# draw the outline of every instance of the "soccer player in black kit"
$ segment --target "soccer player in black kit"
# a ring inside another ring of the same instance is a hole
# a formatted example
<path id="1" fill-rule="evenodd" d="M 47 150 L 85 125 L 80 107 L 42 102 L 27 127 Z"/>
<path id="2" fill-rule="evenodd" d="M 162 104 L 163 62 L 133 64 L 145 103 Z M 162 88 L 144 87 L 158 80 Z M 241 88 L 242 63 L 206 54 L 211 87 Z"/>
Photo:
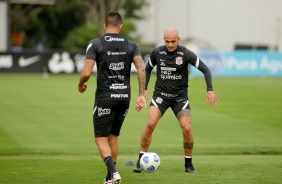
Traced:
<path id="1" fill-rule="evenodd" d="M 164 38 L 165 45 L 155 48 L 151 54 L 145 69 L 146 73 L 146 82 L 145 95 L 147 100 L 148 98 L 147 88 L 150 78 L 151 72 L 156 65 L 157 69 L 156 71 L 157 79 L 155 83 L 155 88 L 149 109 L 147 122 L 141 136 L 140 151 L 138 160 L 136 166 L 133 170 L 135 172 L 140 172 L 143 170 L 140 166 L 140 159 L 144 153 L 148 151 L 151 141 L 153 132 L 159 120 L 168 108 L 171 108 L 177 118 L 182 130 L 183 138 L 183 143 L 185 158 L 185 172 L 193 173 L 197 173 L 192 163 L 192 151 L 194 143 L 194 139 L 191 128 L 191 113 L 188 96 L 188 64 L 190 64 L 202 72 L 204 74 L 207 90 L 206 102 L 208 100 L 211 106 L 215 106 L 218 100 L 213 91 L 211 73 L 208 67 L 192 52 L 182 46 L 178 45 L 180 38 L 177 30 L 173 28 L 165 29 Z"/>
<path id="2" fill-rule="evenodd" d="M 103 184 L 117 184 L 121 183 L 121 177 L 116 168 L 116 163 L 118 152 L 118 138 L 123 122 L 128 110 L 130 102 L 130 77 L 132 60 L 136 68 L 139 84 L 139 97 L 137 98 L 135 107 L 137 111 L 139 111 L 146 106 L 145 93 L 145 72 L 143 60 L 139 49 L 136 43 L 119 34 L 122 27 L 122 19 L 119 13 L 111 12 L 106 17 L 104 28 L 106 32 L 103 36 L 94 39 L 89 42 L 86 52 L 86 57 L 83 69 L 81 73 L 78 88 L 79 92 L 84 93 L 87 88 L 86 83 L 89 79 L 96 62 L 97 65 L 97 85 L 96 92 L 93 115 L 93 121 L 95 140 L 97 146 L 101 157 L 107 167 L 107 174 Z"/>

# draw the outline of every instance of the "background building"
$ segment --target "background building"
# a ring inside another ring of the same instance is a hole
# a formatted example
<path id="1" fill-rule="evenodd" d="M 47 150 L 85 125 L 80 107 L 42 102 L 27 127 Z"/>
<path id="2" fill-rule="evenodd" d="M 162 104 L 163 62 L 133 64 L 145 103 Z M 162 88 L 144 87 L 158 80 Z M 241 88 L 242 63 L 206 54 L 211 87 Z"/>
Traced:
<path id="1" fill-rule="evenodd" d="M 168 27 L 175 27 L 179 30 L 182 40 L 189 39 L 196 40 L 199 46 L 225 51 L 233 50 L 237 45 L 237 48 L 253 48 L 273 50 L 277 50 L 282 51 L 282 0 L 195 0 L 149 0 L 150 5 L 141 12 L 147 18 L 137 23 L 138 29 L 138 34 L 142 35 L 142 41 L 147 44 L 154 44 L 158 45 L 163 44 L 162 38 L 164 29 Z"/>
<path id="2" fill-rule="evenodd" d="M 275 50 L 282 51 L 282 0 L 190 0 L 146 0 L 150 4 L 139 13 L 146 17 L 144 20 L 136 21 L 137 30 L 136 34 L 141 35 L 142 42 L 146 45 L 150 45 L 154 46 L 163 44 L 162 36 L 166 27 L 175 27 L 179 30 L 181 38 L 185 45 L 189 43 L 189 46 L 195 50 L 211 50 L 230 51 L 236 49 Z M 0 0 L 0 21 L 2 26 L 0 26 L 0 51 L 6 51 L 9 43 L 8 36 L 9 19 L 8 14 L 8 0 Z M 55 0 L 48 0 L 36 1 L 34 0 L 31 2 L 55 4 Z M 30 2 L 32 0 L 12 0 L 11 3 Z"/>

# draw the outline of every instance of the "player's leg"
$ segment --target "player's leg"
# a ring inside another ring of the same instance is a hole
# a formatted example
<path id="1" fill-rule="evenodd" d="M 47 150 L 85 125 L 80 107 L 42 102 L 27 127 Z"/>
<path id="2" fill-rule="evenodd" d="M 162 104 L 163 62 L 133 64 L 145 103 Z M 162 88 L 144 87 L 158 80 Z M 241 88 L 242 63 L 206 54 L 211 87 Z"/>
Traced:
<path id="1" fill-rule="evenodd" d="M 107 168 L 107 175 L 105 180 L 107 181 L 112 179 L 112 175 L 117 172 L 113 158 L 111 155 L 111 150 L 110 146 L 108 142 L 108 137 L 95 137 L 95 141 L 99 151 L 99 153 L 105 164 Z"/>
<path id="2" fill-rule="evenodd" d="M 142 169 L 140 165 L 140 159 L 145 152 L 147 152 L 151 143 L 152 137 L 153 132 L 158 122 L 162 115 L 158 107 L 154 106 L 150 106 L 148 112 L 148 117 L 147 122 L 145 126 L 141 135 L 140 147 L 140 151 L 137 163 L 136 162 L 136 166 L 133 170 L 134 172 L 138 172 L 137 173 L 142 171 Z"/>
<path id="3" fill-rule="evenodd" d="M 114 162 L 118 161 L 117 160 L 118 150 L 118 136 L 114 135 L 111 134 L 109 137 L 108 142 L 111 149 L 111 154 Z"/>
<path id="4" fill-rule="evenodd" d="M 111 134 L 108 139 L 108 143 L 111 151 L 111 155 L 114 163 L 115 168 L 116 167 L 116 163 L 118 152 L 118 136 L 113 135 Z M 107 172 L 107 176 L 106 174 L 105 182 L 103 183 L 112 183 L 113 172 L 112 174 L 108 168 Z"/>
<path id="5" fill-rule="evenodd" d="M 122 101 L 116 102 L 114 113 L 115 111 L 115 114 L 111 129 L 110 135 L 108 141 L 109 145 L 111 149 L 111 155 L 113 159 L 115 166 L 116 166 L 117 159 L 118 155 L 118 139 L 122 125 L 127 114 L 130 102 L 129 100 L 124 100 L 126 101 Z M 109 170 L 106 178 L 109 178 L 111 175 L 113 183 L 117 183 L 121 181 L 121 178 L 118 172 L 112 174 L 112 177 L 110 172 Z"/>
<path id="6" fill-rule="evenodd" d="M 147 122 L 141 135 L 140 150 L 142 152 L 147 152 L 148 149 L 150 145 L 152 139 L 152 135 L 155 128 L 158 122 L 161 117 L 161 113 L 158 107 L 152 106 L 150 106 L 149 109 L 148 113 L 148 117 Z"/>
<path id="7" fill-rule="evenodd" d="M 117 158 L 118 152 L 118 136 L 116 136 L 111 134 L 109 137 L 108 142 L 111 150 L 111 154 L 114 162 L 115 167 L 116 165 Z M 105 180 L 109 182 L 110 181 L 111 183 L 112 179 L 112 175 L 108 169 L 108 171 L 106 177 L 106 179 Z"/>
<path id="8" fill-rule="evenodd" d="M 192 161 L 192 154 L 194 142 L 194 137 L 192 132 L 191 121 L 191 113 L 190 109 L 183 109 L 177 114 L 177 118 L 179 122 L 182 131 L 183 137 L 183 144 L 185 156 L 185 171 L 193 173 L 196 172 L 193 166 Z"/>
<path id="9" fill-rule="evenodd" d="M 173 105 L 173 108 L 172 108 L 177 118 L 181 128 L 183 136 L 183 144 L 185 156 L 185 171 L 188 172 L 196 172 L 194 169 L 192 162 L 192 154 L 194 142 L 194 138 L 192 133 L 191 120 L 191 111 L 188 99 L 187 97 L 185 98 L 176 99 Z"/>
<path id="10" fill-rule="evenodd" d="M 109 140 L 112 123 L 114 121 L 115 113 L 114 109 L 113 108 L 114 103 L 104 102 L 96 102 L 94 107 L 93 118 L 94 130 L 95 138 L 95 142 L 98 148 L 99 152 L 99 153 L 105 164 L 107 168 L 107 169 L 111 174 L 112 177 L 113 173 L 117 172 L 115 166 L 113 158 L 111 154 L 111 148 L 109 144 Z M 105 178 L 111 180 L 111 177 L 107 178 Z"/>
<path id="11" fill-rule="evenodd" d="M 194 142 L 194 138 L 192 133 L 191 122 L 191 113 L 190 109 L 183 109 L 177 114 L 177 118 L 179 122 L 182 131 L 183 137 L 183 144 L 186 157 L 187 156 L 192 156 L 192 151 Z"/>

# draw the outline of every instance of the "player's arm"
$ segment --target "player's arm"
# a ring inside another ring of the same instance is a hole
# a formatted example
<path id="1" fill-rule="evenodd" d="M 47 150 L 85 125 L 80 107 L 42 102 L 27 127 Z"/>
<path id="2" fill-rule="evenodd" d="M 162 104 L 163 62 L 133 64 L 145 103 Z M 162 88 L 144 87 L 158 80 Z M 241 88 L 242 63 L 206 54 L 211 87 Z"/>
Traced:
<path id="1" fill-rule="evenodd" d="M 218 100 L 213 90 L 212 81 L 212 75 L 210 70 L 197 56 L 192 53 L 191 52 L 191 56 L 189 57 L 193 58 L 192 62 L 191 63 L 193 66 L 203 73 L 205 78 L 207 90 L 206 101 L 210 103 L 211 106 L 215 106 L 217 104 Z"/>
<path id="2" fill-rule="evenodd" d="M 84 65 L 84 66 L 80 75 L 79 83 L 78 84 L 78 88 L 79 92 L 83 93 L 86 89 L 87 87 L 85 83 L 88 81 L 91 75 L 95 62 L 94 60 L 90 59 L 86 59 Z"/>
<path id="3" fill-rule="evenodd" d="M 151 74 L 151 73 L 153 69 L 156 64 L 154 56 L 154 51 L 153 51 L 150 56 L 145 68 L 146 76 L 145 92 L 145 96 L 147 101 L 148 99 L 148 93 L 147 91 L 150 78 Z"/>
<path id="4" fill-rule="evenodd" d="M 146 107 L 145 90 L 146 75 L 145 74 L 144 63 L 142 58 L 141 55 L 135 55 L 133 59 L 134 64 L 137 70 L 137 74 L 139 85 L 139 96 L 136 101 L 136 105 L 135 107 L 137 111 L 139 111 L 143 108 Z"/>
<path id="5" fill-rule="evenodd" d="M 196 66 L 198 65 L 198 69 L 203 73 L 205 78 L 207 89 L 206 102 L 209 102 L 210 104 L 210 106 L 216 106 L 216 105 L 218 101 L 218 100 L 213 90 L 212 81 L 212 75 L 210 70 L 197 56 L 197 60 L 198 64 L 196 64 Z"/>
<path id="6" fill-rule="evenodd" d="M 143 60 L 141 56 L 142 55 L 138 55 L 133 58 L 133 60 L 134 64 L 137 70 L 137 74 L 139 85 L 139 96 L 144 95 L 145 87 L 146 78 L 144 66 Z"/>
<path id="7" fill-rule="evenodd" d="M 147 90 L 151 74 L 151 73 L 153 69 L 156 64 L 154 55 L 154 51 L 153 51 L 150 56 L 145 68 L 146 76 L 146 81 L 145 90 Z"/>
<path id="8" fill-rule="evenodd" d="M 82 69 L 78 85 L 78 88 L 79 92 L 83 93 L 86 89 L 87 87 L 85 83 L 89 80 L 91 74 L 94 66 L 95 64 L 96 53 L 94 48 L 95 44 L 95 39 L 94 41 L 90 41 L 87 47 L 86 52 L 86 57 L 83 69 Z M 97 41 L 99 39 L 96 39 L 96 43 Z"/>
<path id="9" fill-rule="evenodd" d="M 206 102 L 209 102 L 210 104 L 210 106 L 216 106 L 216 105 L 218 101 L 218 100 L 213 90 L 212 83 L 212 76 L 211 72 L 207 66 L 200 60 L 200 64 L 198 65 L 201 65 L 199 70 L 204 74 L 207 88 Z"/>

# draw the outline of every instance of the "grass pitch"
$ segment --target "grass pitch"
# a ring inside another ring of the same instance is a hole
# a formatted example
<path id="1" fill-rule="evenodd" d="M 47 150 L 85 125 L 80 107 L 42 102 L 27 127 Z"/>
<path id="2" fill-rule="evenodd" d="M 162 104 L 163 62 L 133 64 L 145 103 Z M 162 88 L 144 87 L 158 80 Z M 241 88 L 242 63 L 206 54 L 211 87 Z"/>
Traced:
<path id="1" fill-rule="evenodd" d="M 154 133 L 150 150 L 159 154 L 162 161 L 160 170 L 153 174 L 143 173 L 139 175 L 132 172 L 132 167 L 124 166 L 127 161 L 136 161 L 139 148 L 140 135 L 147 118 L 147 108 L 138 113 L 134 109 L 134 103 L 138 92 L 136 76 L 132 75 L 132 102 L 121 133 L 119 146 L 120 152 L 118 163 L 118 168 L 124 183 L 192 183 L 280 183 L 282 170 L 282 119 L 280 114 L 282 107 L 282 78 L 214 78 L 213 82 L 215 92 L 220 101 L 217 107 L 210 107 L 205 101 L 205 83 L 203 78 L 191 78 L 189 85 L 189 97 L 192 110 L 192 122 L 195 141 L 193 162 L 198 172 L 195 176 L 183 172 L 183 161 L 182 136 L 179 126 L 172 112 L 169 109 L 159 123 Z M 1 86 L 0 95 L 0 183 L 102 183 L 105 173 L 105 166 L 98 155 L 98 151 L 93 141 L 92 110 L 97 76 L 93 75 L 88 83 L 88 88 L 85 94 L 80 94 L 77 90 L 79 75 L 50 75 L 48 79 L 44 79 L 40 74 L 0 74 L 0 82 Z M 155 78 L 152 76 L 149 89 L 151 95 Z"/>

